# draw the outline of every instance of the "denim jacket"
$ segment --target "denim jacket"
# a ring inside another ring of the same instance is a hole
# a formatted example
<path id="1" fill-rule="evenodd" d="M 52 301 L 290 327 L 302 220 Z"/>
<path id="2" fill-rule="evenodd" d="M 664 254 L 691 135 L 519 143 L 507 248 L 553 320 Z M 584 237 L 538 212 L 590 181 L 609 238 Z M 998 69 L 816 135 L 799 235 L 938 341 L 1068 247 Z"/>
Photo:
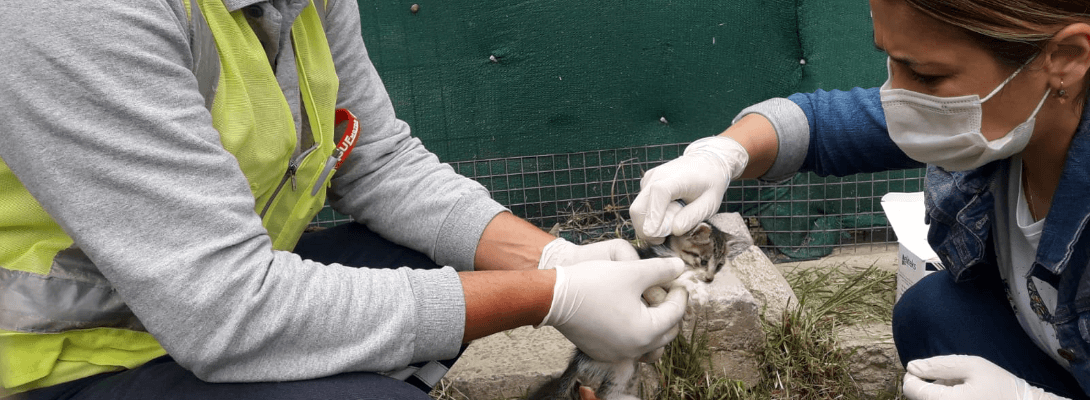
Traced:
<path id="1" fill-rule="evenodd" d="M 1081 121 L 1067 155 L 1059 185 L 1053 197 L 1031 274 L 1059 290 L 1057 304 L 1050 318 L 1056 329 L 1061 348 L 1057 353 L 1070 362 L 1070 370 L 1086 392 L 1090 395 L 1090 269 L 1090 230 L 1090 109 L 1084 109 Z M 792 95 L 788 98 L 801 108 L 809 124 L 809 142 L 799 170 L 815 172 L 820 175 L 839 175 L 917 167 L 921 164 L 908 158 L 889 138 L 877 88 L 857 89 Z M 1007 177 L 1010 160 L 1000 160 L 971 171 L 953 172 L 928 165 L 925 181 L 927 220 L 931 225 L 927 239 L 955 280 L 962 281 L 982 272 L 989 273 L 997 269 L 992 225 L 995 218 L 994 190 L 998 181 Z"/>

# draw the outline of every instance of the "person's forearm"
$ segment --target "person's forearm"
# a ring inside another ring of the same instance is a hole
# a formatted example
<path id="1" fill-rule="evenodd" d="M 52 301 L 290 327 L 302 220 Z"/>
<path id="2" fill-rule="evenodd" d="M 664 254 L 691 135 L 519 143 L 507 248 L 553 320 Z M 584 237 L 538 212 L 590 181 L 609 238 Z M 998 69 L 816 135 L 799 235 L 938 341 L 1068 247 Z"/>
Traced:
<path id="1" fill-rule="evenodd" d="M 556 270 L 543 270 L 532 269 L 517 271 L 470 271 L 460 273 L 466 304 L 466 322 L 463 343 L 495 333 L 527 325 L 536 325 L 542 322 L 550 310 L 556 277 Z"/>
<path id="2" fill-rule="evenodd" d="M 778 154 L 778 140 L 776 132 L 772 124 L 762 115 L 754 113 L 744 116 L 720 135 L 729 137 L 740 143 L 747 151 L 749 155 L 749 161 L 745 170 L 740 179 L 753 179 L 764 175 L 772 165 Z"/>
<path id="3" fill-rule="evenodd" d="M 474 269 L 478 271 L 493 270 L 505 270 L 536 269 L 543 249 L 546 244 L 557 238 L 508 212 L 503 212 L 496 215 L 486 227 L 476 248 Z"/>

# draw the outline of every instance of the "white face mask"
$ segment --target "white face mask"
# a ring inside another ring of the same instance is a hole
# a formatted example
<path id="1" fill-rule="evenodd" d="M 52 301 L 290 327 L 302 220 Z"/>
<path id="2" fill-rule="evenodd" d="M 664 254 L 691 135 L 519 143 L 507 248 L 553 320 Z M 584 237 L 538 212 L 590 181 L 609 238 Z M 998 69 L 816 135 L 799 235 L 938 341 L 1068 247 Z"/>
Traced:
<path id="1" fill-rule="evenodd" d="M 949 97 L 939 97 L 902 89 L 891 89 L 892 72 L 889 59 L 886 68 L 890 68 L 889 77 L 880 89 L 881 100 L 890 136 L 897 146 L 913 159 L 924 163 L 936 165 L 951 171 L 961 171 L 974 169 L 996 160 L 1007 158 L 1024 150 L 1034 130 L 1035 119 L 1052 89 L 1048 90 L 1029 118 L 1002 137 L 989 141 L 981 134 L 982 104 L 996 94 L 1021 71 L 1025 64 L 1017 70 L 983 99 L 976 95 Z"/>

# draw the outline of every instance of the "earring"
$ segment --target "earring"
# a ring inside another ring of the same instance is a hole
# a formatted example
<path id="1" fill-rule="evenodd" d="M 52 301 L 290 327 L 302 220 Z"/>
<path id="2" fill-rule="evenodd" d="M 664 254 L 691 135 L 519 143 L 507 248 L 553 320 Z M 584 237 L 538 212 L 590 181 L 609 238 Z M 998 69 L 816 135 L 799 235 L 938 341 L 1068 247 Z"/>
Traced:
<path id="1" fill-rule="evenodd" d="M 1060 88 L 1057 93 L 1057 95 L 1059 98 L 1063 98 L 1065 97 L 1067 93 L 1065 89 L 1063 89 L 1064 83 L 1062 79 L 1061 78 Z"/>

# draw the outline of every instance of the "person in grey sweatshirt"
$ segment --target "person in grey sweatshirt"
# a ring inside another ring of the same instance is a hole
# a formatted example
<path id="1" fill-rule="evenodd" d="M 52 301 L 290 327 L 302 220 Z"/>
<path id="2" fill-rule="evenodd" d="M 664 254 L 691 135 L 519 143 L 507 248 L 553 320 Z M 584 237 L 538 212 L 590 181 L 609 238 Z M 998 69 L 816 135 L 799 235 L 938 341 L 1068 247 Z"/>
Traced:
<path id="1" fill-rule="evenodd" d="M 663 304 L 649 308 L 639 297 L 646 288 L 674 279 L 683 269 L 678 259 L 639 260 L 630 244 L 618 240 L 580 246 L 555 238 L 515 216 L 491 199 L 486 189 L 437 160 L 397 117 L 360 36 L 359 11 L 355 0 L 316 1 L 339 84 L 335 105 L 359 116 L 360 134 L 356 147 L 331 179 L 328 198 L 332 207 L 356 222 L 301 237 L 295 252 L 274 250 L 237 157 L 226 149 L 212 117 L 220 67 L 200 9 L 220 0 L 107 1 L 12 3 L 0 15 L 0 220 L 0 378 L 3 390 L 31 398 L 428 398 L 425 391 L 446 369 L 430 361 L 452 359 L 471 340 L 518 326 L 553 326 L 593 358 L 612 360 L 650 354 L 673 339 L 687 300 L 685 290 L 675 290 Z M 245 21 L 259 40 L 302 142 L 311 130 L 297 72 L 293 24 L 312 2 L 300 0 L 221 0 L 233 21 Z M 66 242 L 35 241 L 40 232 L 29 221 L 56 227 Z M 91 314 L 109 316 L 108 324 L 96 324 Z M 22 254 L 47 254 L 32 261 Z"/>

